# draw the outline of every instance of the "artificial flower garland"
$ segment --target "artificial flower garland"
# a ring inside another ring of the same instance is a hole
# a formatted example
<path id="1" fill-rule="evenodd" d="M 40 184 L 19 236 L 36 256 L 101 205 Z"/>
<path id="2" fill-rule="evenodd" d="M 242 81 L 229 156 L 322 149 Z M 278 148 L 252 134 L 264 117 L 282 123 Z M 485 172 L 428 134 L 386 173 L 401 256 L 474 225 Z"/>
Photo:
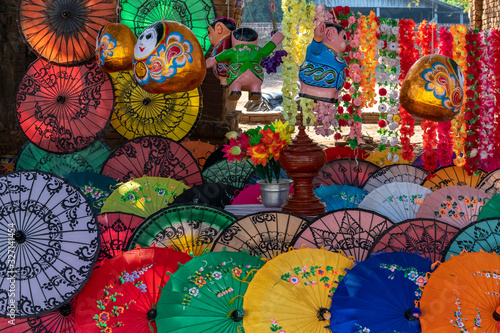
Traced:
<path id="1" fill-rule="evenodd" d="M 288 54 L 284 57 L 282 71 L 283 85 L 282 89 L 283 99 L 282 105 L 283 109 L 282 113 L 285 119 L 295 124 L 298 108 L 295 98 L 299 91 L 297 87 L 299 68 L 305 58 L 307 47 L 313 37 L 313 25 L 316 9 L 314 4 L 305 0 L 282 0 L 283 19 L 282 24 L 284 37 L 283 48 Z M 315 117 L 312 111 L 312 105 L 313 101 L 309 99 L 301 99 L 300 104 L 302 108 L 303 118 L 306 121 L 316 121 Z"/>
<path id="2" fill-rule="evenodd" d="M 414 21 L 410 19 L 405 20 L 400 20 L 399 23 L 400 30 L 399 31 L 400 55 L 401 62 L 400 60 L 401 71 L 399 77 L 400 82 L 403 82 L 411 66 L 415 63 L 419 56 L 418 50 L 415 47 L 415 25 Z M 400 125 L 400 136 L 402 148 L 402 158 L 406 160 L 413 160 L 414 156 L 414 148 L 411 142 L 411 138 L 415 133 L 414 128 L 415 120 L 412 115 L 407 112 L 402 106 L 399 108 L 401 118 Z"/>
<path id="3" fill-rule="evenodd" d="M 453 144 L 453 150 L 457 156 L 454 160 L 454 164 L 458 166 L 463 166 L 465 163 L 465 146 L 466 132 L 464 118 L 465 107 L 464 103 L 459 113 L 451 122 L 452 126 Z M 453 58 L 457 63 L 464 75 L 467 67 L 466 57 L 467 53 L 465 49 L 467 28 L 463 25 L 450 26 L 450 32 L 453 37 Z M 464 93 L 467 88 L 466 82 L 464 82 Z"/>
<path id="4" fill-rule="evenodd" d="M 453 147 L 453 143 L 451 129 L 451 121 L 443 121 L 438 123 L 438 158 L 441 165 L 448 165 L 452 164 Z M 442 27 L 439 31 L 439 52 L 440 54 L 448 57 L 453 58 L 453 37 L 446 27 Z"/>
<path id="5" fill-rule="evenodd" d="M 423 137 L 423 165 L 425 169 L 432 172 L 437 168 L 438 156 L 437 152 L 433 149 L 437 146 L 437 134 L 436 136 L 437 124 L 434 122 L 425 120 L 421 123 L 421 127 L 424 132 Z M 428 25 L 425 19 L 419 26 L 416 41 L 418 46 L 420 47 L 422 56 L 432 54 L 435 50 L 435 46 L 438 42 L 437 37 L 436 25 L 434 22 Z"/>
<path id="6" fill-rule="evenodd" d="M 494 109 L 495 119 L 493 132 L 494 134 L 494 140 L 493 147 L 496 156 L 500 156 L 500 79 L 500 61 L 497 59 L 500 59 L 500 32 L 496 29 L 491 29 L 488 39 L 489 46 L 488 50 L 489 54 L 489 69 L 493 77 L 496 78 L 493 82 L 493 92 L 495 99 Z"/>
<path id="7" fill-rule="evenodd" d="M 378 26 L 375 14 L 372 10 L 369 15 L 361 17 L 361 41 L 360 50 L 363 55 L 360 60 L 361 65 L 363 69 L 361 73 L 362 106 L 363 107 L 372 107 L 376 102 L 375 98 L 377 95 L 375 88 L 376 84 L 375 72 L 378 62 L 376 58 L 377 52 L 375 47 L 377 43 L 376 35 Z"/>
<path id="8" fill-rule="evenodd" d="M 398 66 L 400 61 L 399 54 L 399 45 L 398 41 L 399 31 L 398 20 L 394 19 L 385 19 L 381 18 L 379 23 L 378 30 L 378 40 L 376 46 L 379 54 L 377 79 L 382 87 L 379 90 L 380 97 L 379 102 L 380 119 L 378 123 L 379 127 L 378 133 L 381 134 L 381 143 L 379 147 L 380 151 L 386 149 L 385 145 L 389 145 L 392 155 L 397 155 L 397 144 L 399 143 L 397 130 L 399 126 L 400 117 L 399 114 L 399 73 Z"/>

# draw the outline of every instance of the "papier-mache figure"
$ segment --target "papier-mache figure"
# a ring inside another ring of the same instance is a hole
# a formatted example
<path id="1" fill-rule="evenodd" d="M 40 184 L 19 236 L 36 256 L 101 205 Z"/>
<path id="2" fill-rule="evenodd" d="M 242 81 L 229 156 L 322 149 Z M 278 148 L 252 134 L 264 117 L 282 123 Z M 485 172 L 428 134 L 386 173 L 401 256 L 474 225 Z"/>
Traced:
<path id="1" fill-rule="evenodd" d="M 213 58 L 214 57 L 222 52 L 227 49 L 231 48 L 231 32 L 237 28 L 233 19 L 225 17 L 218 17 L 211 22 L 208 28 L 208 35 L 210 42 L 214 47 L 212 54 Z M 227 87 L 227 62 L 221 62 L 214 66 L 214 74 L 220 81 L 222 87 L 225 88 Z"/>
<path id="2" fill-rule="evenodd" d="M 347 65 L 342 55 L 346 48 L 346 41 L 347 37 L 344 29 L 340 24 L 329 22 L 323 22 L 316 27 L 313 40 L 307 49 L 305 61 L 300 67 L 299 72 L 299 78 L 301 85 L 299 96 L 330 103 L 335 103 L 338 99 L 338 93 L 343 86 L 345 81 L 345 69 Z"/>
<path id="3" fill-rule="evenodd" d="M 264 76 L 264 71 L 260 63 L 263 58 L 270 55 L 275 48 L 284 38 L 283 33 L 277 32 L 267 44 L 263 47 L 257 46 L 258 38 L 258 33 L 254 30 L 250 28 L 237 28 L 232 33 L 232 47 L 226 50 L 214 57 L 207 59 L 207 67 L 213 67 L 219 63 L 225 61 L 229 61 L 228 72 L 228 82 L 230 93 L 229 100 L 238 100 L 241 96 L 241 90 L 249 91 L 249 100 L 258 100 L 261 96 L 261 87 Z"/>

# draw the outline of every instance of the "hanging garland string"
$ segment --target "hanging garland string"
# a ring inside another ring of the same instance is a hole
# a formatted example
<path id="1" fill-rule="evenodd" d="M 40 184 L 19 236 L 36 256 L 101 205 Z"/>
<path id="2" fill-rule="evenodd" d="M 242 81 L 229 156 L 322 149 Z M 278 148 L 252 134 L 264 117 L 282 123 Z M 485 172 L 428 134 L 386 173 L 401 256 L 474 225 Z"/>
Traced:
<path id="1" fill-rule="evenodd" d="M 438 123 L 438 144 L 437 148 L 438 152 L 438 157 L 441 165 L 448 165 L 452 164 L 453 146 L 453 140 L 451 130 L 451 121 L 444 121 Z M 453 37 L 446 27 L 442 27 L 439 31 L 439 53 L 448 57 L 453 58 Z"/>
<path id="2" fill-rule="evenodd" d="M 415 47 L 415 25 L 414 20 L 409 19 L 399 21 L 399 39 L 400 47 L 401 69 L 399 77 L 400 82 L 402 83 L 412 65 L 415 63 L 419 56 L 418 50 Z M 401 105 L 399 109 L 401 118 L 400 125 L 400 136 L 402 148 L 402 159 L 411 161 L 415 157 L 414 148 L 411 142 L 411 138 L 415 133 L 414 128 L 415 120 L 412 115 L 407 112 Z"/>
<path id="3" fill-rule="evenodd" d="M 421 123 L 421 127 L 424 132 L 423 137 L 423 165 L 425 169 L 432 172 L 437 168 L 438 154 L 434 149 L 437 145 L 437 137 L 436 133 L 437 127 L 437 123 L 426 120 Z M 421 49 L 421 56 L 432 54 L 435 50 L 433 46 L 437 45 L 437 39 L 436 24 L 434 23 L 429 24 L 424 20 L 419 26 L 416 40 L 417 44 Z"/>
<path id="4" fill-rule="evenodd" d="M 377 52 L 375 47 L 377 43 L 376 33 L 377 34 L 378 23 L 375 18 L 375 14 L 372 10 L 369 15 L 361 17 L 361 40 L 360 49 L 363 56 L 361 57 L 360 62 L 363 69 L 361 73 L 362 106 L 363 107 L 372 107 L 376 102 L 375 96 L 377 96 L 375 88 L 376 84 L 375 72 L 378 62 L 376 58 Z"/>
<path id="5" fill-rule="evenodd" d="M 494 28 L 495 29 L 491 29 L 490 35 L 488 37 L 489 48 L 488 49 L 490 59 L 489 68 L 493 77 L 496 79 L 493 82 L 494 106 L 493 105 L 495 118 L 494 125 L 494 146 L 493 148 L 496 154 L 496 156 L 500 156 L 500 79 L 500 34 L 498 30 Z"/>
<path id="6" fill-rule="evenodd" d="M 464 103 L 458 115 L 451 121 L 452 127 L 451 127 L 453 139 L 453 150 L 457 156 L 454 161 L 454 165 L 461 166 L 465 165 L 465 150 L 466 128 L 464 121 L 465 103 Z M 450 26 L 450 32 L 453 37 L 453 59 L 456 61 L 464 75 L 467 67 L 466 56 L 467 56 L 467 52 L 465 48 L 466 44 L 466 38 L 467 28 L 463 25 Z M 466 91 L 467 87 L 466 81 L 464 84 L 464 91 Z"/>

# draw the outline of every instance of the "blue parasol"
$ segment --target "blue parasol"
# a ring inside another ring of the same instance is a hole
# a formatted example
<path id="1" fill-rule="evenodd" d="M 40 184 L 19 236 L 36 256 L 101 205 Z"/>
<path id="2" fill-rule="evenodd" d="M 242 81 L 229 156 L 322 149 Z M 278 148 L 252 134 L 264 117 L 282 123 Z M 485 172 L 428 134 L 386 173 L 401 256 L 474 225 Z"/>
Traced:
<path id="1" fill-rule="evenodd" d="M 99 214 L 105 201 L 114 190 L 117 187 L 118 181 L 110 177 L 101 174 L 89 172 L 75 172 L 69 174 L 64 177 L 71 183 L 79 188 L 91 202 L 93 210 L 97 214 Z"/>
<path id="2" fill-rule="evenodd" d="M 357 187 L 346 185 L 331 185 L 329 186 L 321 186 L 314 190 L 315 195 L 319 197 L 321 201 L 326 204 L 326 210 L 329 211 L 341 209 L 357 208 L 359 204 L 363 199 L 366 196 L 367 192 Z"/>

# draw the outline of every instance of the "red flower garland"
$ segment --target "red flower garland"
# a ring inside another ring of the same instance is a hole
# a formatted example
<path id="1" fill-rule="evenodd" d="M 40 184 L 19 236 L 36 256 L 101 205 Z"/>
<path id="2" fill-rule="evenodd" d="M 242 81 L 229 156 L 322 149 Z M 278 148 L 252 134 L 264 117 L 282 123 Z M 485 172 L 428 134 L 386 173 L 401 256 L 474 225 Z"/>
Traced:
<path id="1" fill-rule="evenodd" d="M 401 70 L 399 78 L 401 83 L 402 83 L 411 66 L 415 63 L 419 56 L 418 51 L 415 47 L 414 43 L 415 39 L 415 25 L 414 21 L 410 19 L 400 20 L 398 24 L 400 28 L 399 33 L 400 55 L 400 64 Z M 414 128 L 415 120 L 412 115 L 407 112 L 401 105 L 399 109 L 401 118 L 400 125 L 400 137 L 402 148 L 402 159 L 411 161 L 414 157 L 414 148 L 411 143 L 411 138 L 415 133 Z"/>
<path id="2" fill-rule="evenodd" d="M 480 100 L 479 97 L 481 88 L 478 81 L 480 73 L 480 65 L 479 61 L 480 57 L 480 47 L 481 43 L 478 29 L 473 30 L 469 30 L 466 36 L 467 65 L 466 76 L 467 92 L 466 93 L 467 101 L 464 115 L 466 126 L 466 130 L 467 136 L 465 145 L 466 161 L 464 168 L 468 173 L 470 175 L 477 171 L 479 167 L 478 151 L 479 133 L 479 118 L 481 106 L 479 104 Z"/>
<path id="3" fill-rule="evenodd" d="M 494 51 L 490 56 L 496 59 L 494 67 L 489 69 L 493 72 L 492 74 L 496 79 L 494 82 L 494 94 L 496 102 L 495 109 L 494 136 L 494 149 L 497 155 L 500 156 L 500 79 L 500 32 L 496 29 L 491 29 L 490 37 L 488 37 L 491 47 Z"/>
<path id="4" fill-rule="evenodd" d="M 423 165 L 425 169 L 432 172 L 437 168 L 438 154 L 434 149 L 437 144 L 437 138 L 436 134 L 437 124 L 434 122 L 426 120 L 420 125 L 424 132 L 423 137 Z M 434 48 L 438 41 L 437 37 L 436 24 L 434 23 L 427 25 L 427 21 L 424 20 L 419 26 L 416 41 L 422 51 L 422 55 L 428 55 L 435 52 Z"/>
<path id="5" fill-rule="evenodd" d="M 441 165 L 450 165 L 452 162 L 453 149 L 453 145 L 451 131 L 451 121 L 438 122 L 438 136 L 439 140 L 438 145 L 438 157 Z M 448 57 L 453 58 L 453 37 L 450 31 L 447 28 L 443 27 L 439 31 L 439 53 Z"/>

